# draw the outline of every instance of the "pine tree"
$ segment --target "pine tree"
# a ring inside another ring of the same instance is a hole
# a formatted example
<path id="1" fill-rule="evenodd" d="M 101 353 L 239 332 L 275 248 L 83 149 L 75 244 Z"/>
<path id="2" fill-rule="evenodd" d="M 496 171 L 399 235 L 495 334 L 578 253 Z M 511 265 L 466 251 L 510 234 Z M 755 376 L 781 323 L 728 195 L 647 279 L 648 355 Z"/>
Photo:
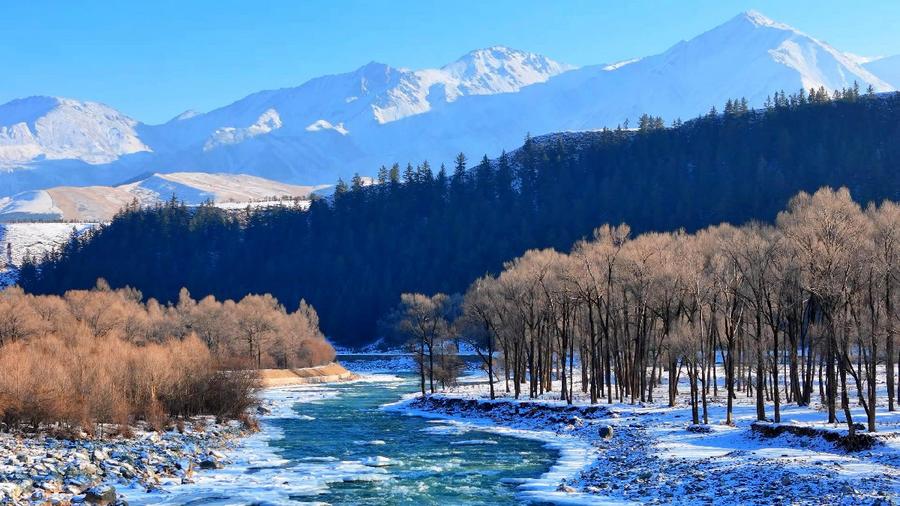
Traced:
<path id="1" fill-rule="evenodd" d="M 363 181 L 361 176 L 357 173 L 355 173 L 351 180 L 351 190 L 354 192 L 359 192 L 363 187 Z"/>
<path id="2" fill-rule="evenodd" d="M 400 168 L 398 163 L 394 163 L 391 168 L 389 172 L 389 181 L 393 184 L 391 185 L 396 185 L 400 183 Z"/>
<path id="3" fill-rule="evenodd" d="M 464 174 L 467 167 L 467 159 L 464 153 L 460 152 L 455 158 L 455 162 L 454 177 L 462 176 Z"/>
<path id="4" fill-rule="evenodd" d="M 339 178 L 337 183 L 335 187 L 335 197 L 340 196 L 345 194 L 348 190 L 348 186 L 342 178 Z"/>

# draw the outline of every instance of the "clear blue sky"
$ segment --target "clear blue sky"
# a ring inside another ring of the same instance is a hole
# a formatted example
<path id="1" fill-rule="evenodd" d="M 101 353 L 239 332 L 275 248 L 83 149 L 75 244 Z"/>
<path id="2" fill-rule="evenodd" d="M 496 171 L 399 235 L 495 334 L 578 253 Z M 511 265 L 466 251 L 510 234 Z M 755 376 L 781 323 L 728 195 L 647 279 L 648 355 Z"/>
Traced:
<path id="1" fill-rule="evenodd" d="M 189 108 L 205 112 L 258 90 L 294 86 L 318 75 L 348 71 L 373 60 L 408 68 L 436 67 L 451 61 L 472 49 L 499 44 L 544 54 L 557 60 L 578 65 L 603 63 L 660 52 L 678 41 L 692 37 L 750 8 L 825 40 L 841 50 L 867 55 L 900 54 L 900 1 L 863 2 L 833 1 L 736 1 L 714 0 L 682 1 L 552 1 L 499 0 L 436 2 L 421 0 L 362 1 L 312 0 L 236 2 L 222 0 L 124 2 L 31 0 L 27 2 L 4 2 L 0 9 L 0 103 L 28 95 L 56 95 L 104 102 L 144 122 L 162 122 Z"/>

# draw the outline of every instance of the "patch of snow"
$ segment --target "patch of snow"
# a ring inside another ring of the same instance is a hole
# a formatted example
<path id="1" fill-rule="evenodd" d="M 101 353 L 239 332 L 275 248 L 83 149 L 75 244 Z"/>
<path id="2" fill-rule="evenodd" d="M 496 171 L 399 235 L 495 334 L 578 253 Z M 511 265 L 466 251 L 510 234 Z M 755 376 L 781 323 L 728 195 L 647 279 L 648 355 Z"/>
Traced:
<path id="1" fill-rule="evenodd" d="M 623 67 L 630 64 L 637 62 L 641 60 L 641 58 L 631 58 L 633 59 L 628 59 L 604 66 L 603 69 L 605 71 L 613 71 Z"/>
<path id="2" fill-rule="evenodd" d="M 17 270 L 25 258 L 30 256 L 39 260 L 45 254 L 63 245 L 70 240 L 73 234 L 81 234 L 97 225 L 93 223 L 0 223 L 0 287 L 16 283 Z M 10 246 L 11 258 L 7 257 L 8 246 Z"/>
<path id="3" fill-rule="evenodd" d="M 474 440 L 451 441 L 449 444 L 452 446 L 461 446 L 484 445 L 496 445 L 497 441 L 492 440 L 478 439 L 472 439 Z"/>
<path id="4" fill-rule="evenodd" d="M 268 109 L 262 113 L 252 125 L 243 128 L 237 127 L 223 127 L 216 130 L 203 146 L 203 151 L 209 151 L 225 145 L 236 144 L 261 135 L 268 134 L 282 127 L 282 121 L 278 113 L 275 109 Z"/>
<path id="5" fill-rule="evenodd" d="M 360 460 L 360 463 L 366 466 L 373 467 L 385 467 L 397 464 L 392 459 L 382 456 L 372 456 L 370 457 L 366 457 Z"/>
<path id="6" fill-rule="evenodd" d="M 306 131 L 311 132 L 316 132 L 324 130 L 332 130 L 337 132 L 342 135 L 346 135 L 350 132 L 345 128 L 343 123 L 339 123 L 335 125 L 332 124 L 326 120 L 320 119 L 306 127 Z"/>
<path id="7" fill-rule="evenodd" d="M 45 219 L 56 220 L 63 218 L 63 211 L 55 205 L 51 196 L 47 191 L 42 190 L 25 192 L 13 196 L 0 199 L 0 217 L 9 220 L 13 220 L 26 219 L 32 217 L 40 217 Z"/>

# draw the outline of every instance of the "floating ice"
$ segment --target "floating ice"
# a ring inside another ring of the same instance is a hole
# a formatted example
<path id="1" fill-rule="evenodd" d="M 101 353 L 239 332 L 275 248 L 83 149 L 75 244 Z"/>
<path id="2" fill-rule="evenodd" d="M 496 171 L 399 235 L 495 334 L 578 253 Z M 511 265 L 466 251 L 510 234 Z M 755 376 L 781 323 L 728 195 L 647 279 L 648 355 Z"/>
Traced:
<path id="1" fill-rule="evenodd" d="M 496 445 L 497 441 L 492 440 L 478 439 L 469 440 L 457 441 L 450 442 L 450 445 L 458 446 L 477 445 Z"/>

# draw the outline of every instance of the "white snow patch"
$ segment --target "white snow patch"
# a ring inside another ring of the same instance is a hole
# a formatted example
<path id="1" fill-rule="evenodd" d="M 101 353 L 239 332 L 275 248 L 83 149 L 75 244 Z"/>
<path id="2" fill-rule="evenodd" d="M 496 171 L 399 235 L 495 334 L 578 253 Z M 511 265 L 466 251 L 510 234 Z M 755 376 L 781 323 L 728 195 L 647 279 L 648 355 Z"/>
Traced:
<path id="1" fill-rule="evenodd" d="M 488 445 L 494 445 L 498 444 L 497 441 L 492 440 L 480 439 L 471 439 L 473 440 L 451 441 L 449 444 L 452 446 L 465 446 Z"/>
<path id="2" fill-rule="evenodd" d="M 255 123 L 247 127 L 242 128 L 236 127 L 225 127 L 217 129 L 206 142 L 203 147 L 203 151 L 209 151 L 225 145 L 236 144 L 257 136 L 267 134 L 282 127 L 282 121 L 278 113 L 275 109 L 270 108 L 261 114 Z"/>
<path id="3" fill-rule="evenodd" d="M 335 125 L 323 119 L 319 119 L 306 127 L 306 131 L 311 132 L 316 132 L 324 130 L 332 130 L 337 132 L 343 135 L 347 135 L 349 132 L 344 126 L 342 122 Z"/>

